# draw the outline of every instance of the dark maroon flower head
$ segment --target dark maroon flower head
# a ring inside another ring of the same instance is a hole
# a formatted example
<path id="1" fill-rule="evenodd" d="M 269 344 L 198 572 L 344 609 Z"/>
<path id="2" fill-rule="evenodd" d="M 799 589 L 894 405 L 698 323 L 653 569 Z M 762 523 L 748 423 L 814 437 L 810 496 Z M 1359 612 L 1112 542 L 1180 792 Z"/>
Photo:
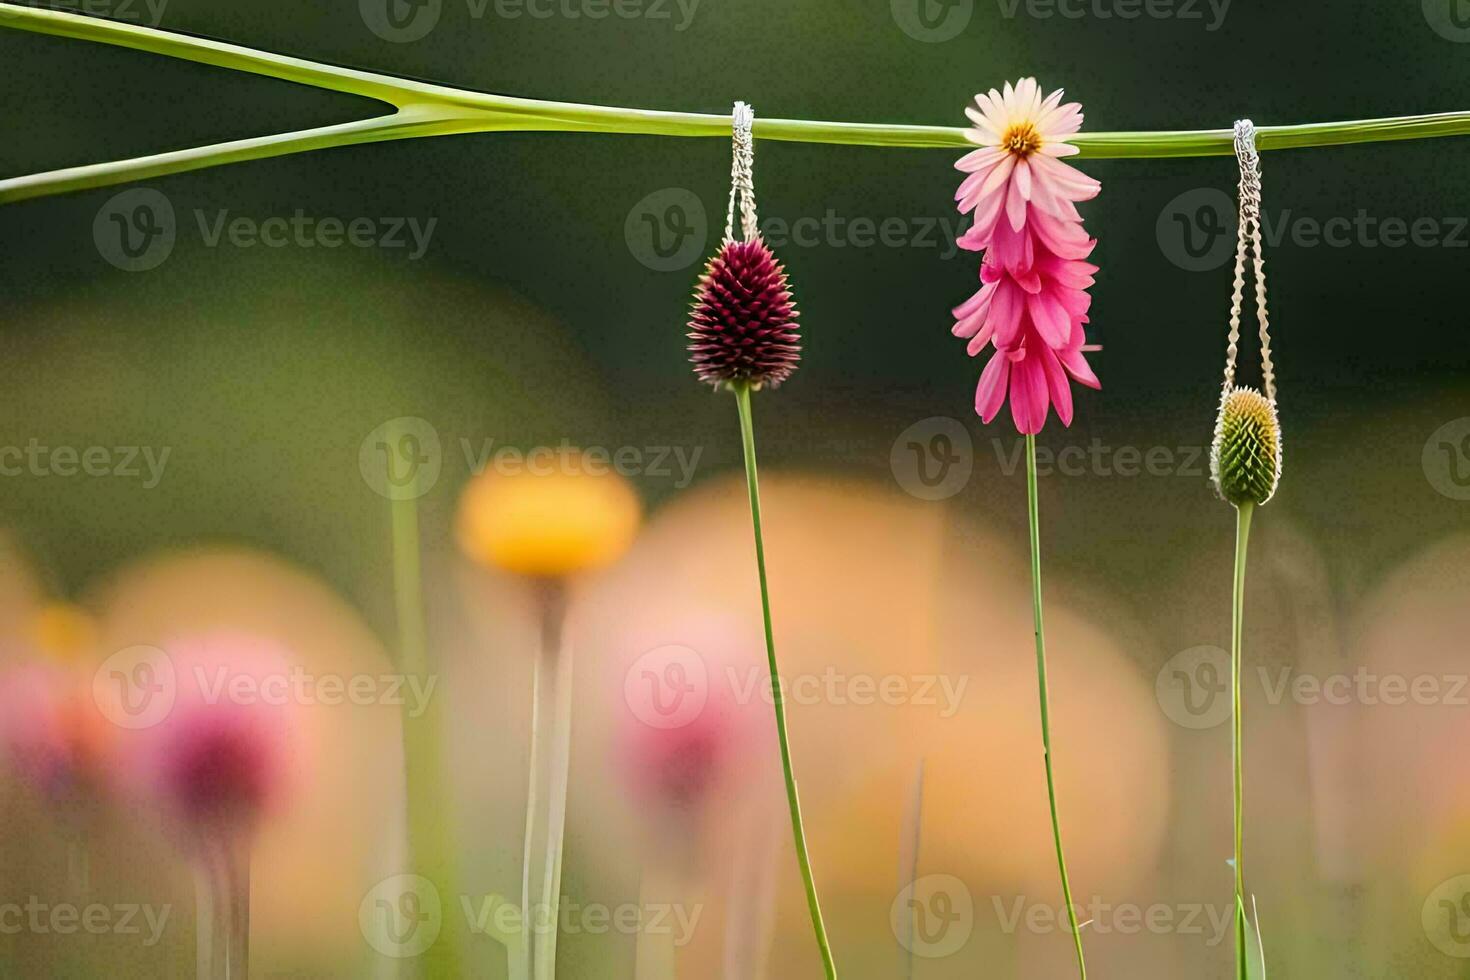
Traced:
<path id="1" fill-rule="evenodd" d="M 799 360 L 800 344 L 796 310 L 787 282 L 786 272 L 760 237 L 745 241 L 727 241 L 709 262 L 697 286 L 689 326 L 691 360 L 697 377 L 712 384 L 747 382 L 756 387 L 780 385 L 794 371 Z"/>

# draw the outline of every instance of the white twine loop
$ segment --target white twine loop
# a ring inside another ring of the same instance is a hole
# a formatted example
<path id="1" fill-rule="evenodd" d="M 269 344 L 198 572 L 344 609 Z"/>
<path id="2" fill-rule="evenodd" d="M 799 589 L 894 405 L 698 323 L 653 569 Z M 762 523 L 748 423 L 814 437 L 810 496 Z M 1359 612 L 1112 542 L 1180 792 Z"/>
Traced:
<path id="1" fill-rule="evenodd" d="M 1276 400 L 1273 364 L 1271 358 L 1262 237 L 1261 206 L 1261 168 L 1255 143 L 1256 131 L 1250 119 L 1241 119 L 1234 124 L 1234 147 L 1240 170 L 1239 190 L 1238 237 L 1224 384 L 1227 393 L 1234 385 L 1244 284 L 1245 263 L 1248 247 L 1253 251 L 1256 305 L 1262 358 L 1263 392 L 1268 401 L 1274 406 Z"/>
<path id="2" fill-rule="evenodd" d="M 724 237 L 726 242 L 734 241 L 734 223 L 737 193 L 740 198 L 741 230 L 743 238 L 748 241 L 758 236 L 757 214 L 753 178 L 753 130 L 754 114 L 750 104 L 737 100 L 732 114 L 733 146 L 730 196 L 727 209 L 727 218 Z"/>

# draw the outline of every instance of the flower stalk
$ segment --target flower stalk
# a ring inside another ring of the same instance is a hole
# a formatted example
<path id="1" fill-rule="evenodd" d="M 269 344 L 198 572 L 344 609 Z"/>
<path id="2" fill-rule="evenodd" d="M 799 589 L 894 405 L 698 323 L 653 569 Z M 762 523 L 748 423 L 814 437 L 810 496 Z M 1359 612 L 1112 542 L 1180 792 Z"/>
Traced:
<path id="1" fill-rule="evenodd" d="M 1248 980 L 1248 943 L 1242 858 L 1243 852 L 1243 725 L 1241 689 L 1244 589 L 1248 542 L 1254 503 L 1247 501 L 1238 505 L 1232 601 L 1232 676 L 1233 798 L 1233 854 L 1237 980 Z"/>
<path id="2" fill-rule="evenodd" d="M 1081 980 L 1086 980 L 1086 968 L 1075 904 L 1073 900 L 1060 829 L 1051 744 L 1048 673 L 1045 648 L 1040 563 L 1039 515 L 1037 470 L 1034 435 L 1026 435 L 1029 536 L 1034 628 L 1042 741 L 1052 831 L 1064 901 L 1073 938 Z"/>
<path id="3" fill-rule="evenodd" d="M 781 759 L 795 848 L 813 928 L 820 951 L 827 980 L 836 980 L 837 972 L 821 910 L 808 850 L 789 744 L 784 701 L 775 651 L 763 539 L 756 455 L 750 397 L 752 385 L 747 382 L 737 381 L 730 384 L 735 395 L 740 423 L 746 478 L 752 522 L 771 690 Z"/>
<path id="4" fill-rule="evenodd" d="M 0 180 L 0 203 L 118 184 L 247 160 L 269 158 L 310 150 L 388 140 L 491 131 L 552 131 L 724 138 L 730 131 L 730 116 L 579 104 L 491 94 L 335 66 L 135 24 L 0 2 L 0 26 L 109 44 L 374 99 L 394 106 L 395 112 L 367 119 Z M 1470 135 L 1470 110 L 1419 115 L 1259 128 L 1259 149 L 1270 150 L 1463 135 Z M 962 127 L 763 118 L 754 125 L 757 139 L 854 145 L 922 148 L 967 146 Z M 1230 130 L 1086 133 L 1069 140 L 1079 147 L 1079 158 L 1151 158 L 1231 155 L 1234 141 Z"/>

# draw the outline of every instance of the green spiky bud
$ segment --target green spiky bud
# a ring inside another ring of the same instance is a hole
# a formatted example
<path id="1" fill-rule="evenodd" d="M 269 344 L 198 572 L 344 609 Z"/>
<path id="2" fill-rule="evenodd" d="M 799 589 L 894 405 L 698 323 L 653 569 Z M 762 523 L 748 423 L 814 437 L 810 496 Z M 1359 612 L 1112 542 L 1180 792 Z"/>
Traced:
<path id="1" fill-rule="evenodd" d="M 1225 500 L 1238 507 L 1244 503 L 1265 504 L 1276 492 L 1282 469 L 1282 444 L 1280 427 L 1274 403 L 1253 388 L 1235 387 L 1226 391 L 1222 397 L 1211 452 L 1211 475 L 1218 494 Z"/>

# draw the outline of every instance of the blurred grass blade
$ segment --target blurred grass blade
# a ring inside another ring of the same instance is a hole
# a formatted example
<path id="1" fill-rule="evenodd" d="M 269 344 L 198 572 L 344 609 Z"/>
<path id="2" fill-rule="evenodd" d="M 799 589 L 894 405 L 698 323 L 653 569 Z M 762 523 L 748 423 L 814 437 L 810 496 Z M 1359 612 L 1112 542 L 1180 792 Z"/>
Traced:
<path id="1" fill-rule="evenodd" d="M 921 847 L 921 840 L 925 763 L 921 756 L 916 768 L 914 780 L 911 788 L 900 845 L 899 876 L 899 891 L 912 887 L 918 878 Z M 907 980 L 912 980 L 914 967 L 914 937 L 918 912 L 917 906 L 911 906 L 909 915 L 904 918 L 904 934 L 901 938 L 902 976 Z"/>

